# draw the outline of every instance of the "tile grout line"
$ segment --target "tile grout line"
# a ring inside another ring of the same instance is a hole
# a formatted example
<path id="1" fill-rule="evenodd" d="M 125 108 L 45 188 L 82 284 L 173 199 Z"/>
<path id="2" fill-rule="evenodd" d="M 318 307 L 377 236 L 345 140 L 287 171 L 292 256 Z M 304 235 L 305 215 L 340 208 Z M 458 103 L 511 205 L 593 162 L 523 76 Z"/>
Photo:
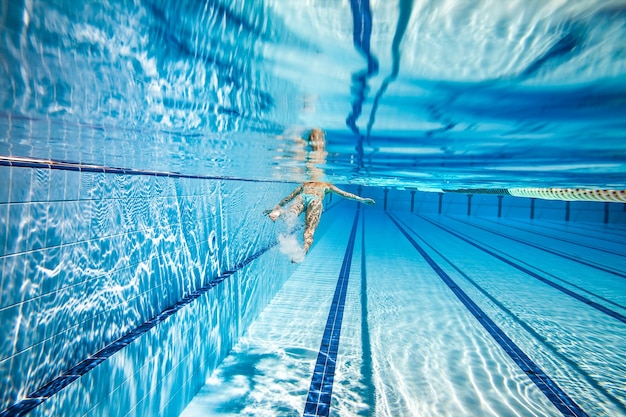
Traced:
<path id="1" fill-rule="evenodd" d="M 294 183 L 290 181 L 264 180 L 258 180 L 250 178 L 185 174 L 177 172 L 156 171 L 127 168 L 115 167 L 100 165 L 85 164 L 73 162 L 32 158 L 0 156 L 0 166 L 18 167 L 40 169 L 49 169 L 71 171 L 103 173 L 110 174 L 137 175 L 176 178 L 236 181 L 266 183 Z"/>
<path id="2" fill-rule="evenodd" d="M 263 249 L 257 252 L 244 261 L 237 264 L 230 270 L 226 271 L 202 287 L 188 294 L 179 301 L 101 349 L 93 355 L 82 361 L 67 371 L 28 395 L 27 397 L 15 403 L 0 413 L 0 417 L 6 417 L 23 416 L 60 391 L 71 383 L 78 379 L 144 334 L 148 331 L 200 297 L 268 251 L 279 244 L 277 240 Z"/>

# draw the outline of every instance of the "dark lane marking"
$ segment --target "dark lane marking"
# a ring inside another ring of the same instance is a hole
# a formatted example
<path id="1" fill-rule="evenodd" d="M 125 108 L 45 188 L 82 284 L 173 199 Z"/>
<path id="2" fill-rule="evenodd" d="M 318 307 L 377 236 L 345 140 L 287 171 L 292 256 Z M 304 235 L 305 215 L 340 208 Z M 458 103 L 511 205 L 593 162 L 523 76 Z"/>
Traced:
<path id="1" fill-rule="evenodd" d="M 566 393 L 505 334 L 471 299 L 426 252 L 394 218 L 388 214 L 390 219 L 409 241 L 437 274 L 478 321 L 511 358 L 518 365 L 564 416 L 576 416 L 581 417 L 587 415 Z"/>
<path id="2" fill-rule="evenodd" d="M 569 244 L 579 246 L 598 251 L 621 257 L 626 257 L 626 252 L 619 252 L 608 249 L 602 248 L 584 243 L 580 243 L 563 238 L 544 233 L 537 231 L 530 231 L 526 229 L 508 224 L 504 226 L 508 228 L 522 231 L 526 233 L 533 233 L 531 234 L 542 236 Z M 458 221 L 478 228 L 485 231 L 493 233 L 499 233 L 489 228 L 482 226 L 473 224 L 469 222 L 449 216 L 451 218 L 453 218 Z M 509 238 L 509 235 L 504 235 L 502 236 Z M 493 221 L 489 223 L 496 224 Z M 502 224 L 498 224 L 500 226 L 503 226 Z M 485 219 L 483 220 L 490 221 Z"/>
<path id="3" fill-rule="evenodd" d="M 364 136 L 360 134 L 357 121 L 361 114 L 363 105 L 369 88 L 368 83 L 369 78 L 378 73 L 379 65 L 377 58 L 371 53 L 370 46 L 372 27 L 372 15 L 369 0 L 351 0 L 350 3 L 353 20 L 353 42 L 355 49 L 367 60 L 367 68 L 352 74 L 351 85 L 351 93 L 352 99 L 351 106 L 351 110 L 345 121 L 346 125 L 354 134 L 357 138 L 357 143 L 356 147 L 357 155 L 357 163 L 358 169 L 364 168 L 364 148 L 363 144 Z"/>
<path id="4" fill-rule="evenodd" d="M 353 96 L 352 109 L 346 120 L 346 124 L 356 136 L 361 136 L 356 123 L 362 111 L 363 104 L 368 87 L 367 82 L 369 78 L 378 72 L 379 64 L 377 58 L 371 53 L 370 46 L 372 27 L 372 15 L 369 0 L 351 0 L 350 3 L 353 20 L 353 42 L 355 49 L 367 60 L 367 68 L 352 75 L 352 84 L 351 89 Z"/>
<path id="5" fill-rule="evenodd" d="M 528 227 L 539 227 L 548 230 L 552 230 L 570 235 L 586 238 L 591 238 L 600 239 L 606 242 L 617 243 L 622 245 L 626 244 L 623 240 L 617 241 L 605 238 L 610 237 L 623 237 L 624 233 L 619 230 L 616 224 L 594 223 L 598 226 L 594 228 L 593 223 L 580 223 L 583 221 L 572 221 L 568 223 L 556 220 L 552 221 L 548 219 L 543 219 L 531 221 L 527 221 L 523 219 L 513 218 L 508 217 L 506 222 L 515 223 Z M 598 237 L 599 232 L 602 236 Z M 611 228 L 611 230 L 606 229 Z"/>
<path id="6" fill-rule="evenodd" d="M 626 306 L 620 304 L 603 296 L 597 294 L 591 291 L 573 283 L 565 279 L 559 277 L 553 274 L 548 272 L 543 269 L 524 261 L 512 255 L 507 254 L 508 258 L 515 261 L 520 263 L 531 267 L 538 271 L 545 276 L 550 277 L 555 280 L 562 282 L 575 289 L 581 292 L 589 295 L 604 302 L 604 303 L 612 305 L 621 309 L 626 309 Z M 487 244 L 484 244 L 486 248 L 496 249 Z"/>
<path id="7" fill-rule="evenodd" d="M 219 284 L 224 281 L 278 244 L 278 239 L 266 247 L 255 253 L 245 260 L 235 265 L 233 269 L 226 271 L 202 287 L 190 293 L 172 306 L 163 311 L 109 344 L 102 349 L 59 376 L 1 412 L 0 417 L 17 417 L 25 415 L 76 380 L 108 359 L 114 354 L 127 346 L 154 327 L 182 309 Z"/>
<path id="8" fill-rule="evenodd" d="M 367 140 L 369 144 L 371 131 L 376 119 L 376 114 L 380 100 L 390 84 L 397 79 L 399 73 L 401 57 L 400 46 L 408 25 L 410 19 L 413 6 L 413 0 L 399 0 L 399 9 L 398 20 L 396 24 L 396 28 L 391 48 L 392 58 L 392 69 L 390 74 L 384 79 L 375 96 L 370 114 L 369 120 L 367 126 Z"/>
<path id="9" fill-rule="evenodd" d="M 28 158 L 0 156 L 0 166 L 31 168 L 34 169 L 47 169 L 69 171 L 89 172 L 110 174 L 133 175 L 163 177 L 193 179 L 234 181 L 267 183 L 294 183 L 290 181 L 264 180 L 224 176 L 195 175 L 178 173 L 179 172 L 154 171 L 115 167 L 99 165 L 83 164 L 74 162 Z"/>
<path id="10" fill-rule="evenodd" d="M 545 52 L 528 65 L 516 78 L 520 80 L 531 78 L 535 75 L 547 64 L 557 66 L 566 62 L 580 54 L 583 50 L 582 46 L 585 41 L 586 34 L 584 32 L 582 25 L 578 24 L 568 23 L 564 28 L 560 38 Z"/>
<path id="11" fill-rule="evenodd" d="M 626 306 L 620 304 L 607 298 L 597 294 L 591 291 L 555 275 L 546 271 L 545 270 L 534 265 L 530 265 L 530 264 L 514 256 L 507 254 L 508 258 L 525 265 L 530 266 L 545 276 L 547 276 L 564 283 L 571 287 L 572 287 L 581 292 L 589 295 L 603 301 L 605 303 L 610 304 L 621 309 L 626 309 Z M 487 244 L 484 244 L 486 248 L 496 249 L 491 246 Z"/>
<path id="12" fill-rule="evenodd" d="M 322 339 L 303 414 L 304 417 L 329 416 L 334 378 L 344 307 L 357 229 L 360 208 L 358 205 L 335 291 Z"/>
<path id="13" fill-rule="evenodd" d="M 598 232 L 602 233 L 602 240 L 603 240 L 613 243 L 624 244 L 623 236 L 626 231 L 620 228 L 623 225 L 613 224 L 596 223 L 597 226 L 591 223 L 585 223 L 573 222 L 569 224 L 563 224 L 557 221 L 553 221 L 544 219 L 540 221 L 542 226 L 554 230 L 588 238 L 591 237 L 595 237 Z M 516 222 L 528 225 L 540 225 L 537 223 L 529 223 L 521 221 L 517 219 L 508 219 Z M 612 237 L 623 238 L 618 241 L 610 239 L 606 237 Z M 576 225 L 576 230 L 571 230 L 573 225 Z M 591 236 L 585 233 L 586 232 L 591 233 Z"/>
<path id="14" fill-rule="evenodd" d="M 373 380 L 373 372 L 372 359 L 371 342 L 369 330 L 368 315 L 367 281 L 366 262 L 365 235 L 365 214 L 363 214 L 361 225 L 362 236 L 361 243 L 361 292 L 360 296 L 361 306 L 361 331 L 362 353 L 362 363 L 361 368 L 362 382 L 365 392 L 365 402 L 369 408 L 368 415 L 374 415 L 376 408 L 376 401 L 375 388 Z"/>
<path id="15" fill-rule="evenodd" d="M 488 249 L 482 245 L 472 241 L 442 225 L 424 217 L 416 215 L 433 225 L 434 225 L 467 243 L 522 272 L 529 276 L 538 280 L 564 293 L 577 300 L 582 302 L 595 309 L 624 323 L 626 323 L 626 317 L 621 314 L 593 301 L 546 278 L 512 261 L 507 257 L 499 255 L 493 251 Z"/>
<path id="16" fill-rule="evenodd" d="M 608 308 L 585 297 L 541 276 L 530 270 L 512 261 L 506 257 L 498 254 L 477 243 L 476 243 L 453 231 L 446 227 L 421 216 L 418 216 L 426 221 L 484 252 L 499 260 L 540 281 L 575 299 L 584 303 L 595 309 L 620 321 L 626 324 L 626 317 Z"/>
<path id="17" fill-rule="evenodd" d="M 626 407 L 620 400 L 593 377 L 588 371 L 581 367 L 579 363 L 566 356 L 562 353 L 554 346 L 550 342 L 546 337 L 539 333 L 530 325 L 521 319 L 513 312 L 470 277 L 453 262 L 424 239 L 420 238 L 423 243 L 452 267 L 468 282 L 476 288 L 479 292 L 513 320 L 536 340 L 539 341 L 550 354 L 566 363 L 582 377 L 584 381 L 601 393 L 617 408 L 619 408 L 626 416 Z M 413 229 L 404 222 L 400 221 L 413 235 L 418 235 Z"/>
<path id="18" fill-rule="evenodd" d="M 497 232 L 484 229 L 490 233 L 498 235 L 505 238 L 540 250 L 561 257 L 593 268 L 622 278 L 626 278 L 626 274 L 616 271 L 612 269 L 603 267 L 592 262 L 586 261 L 570 255 L 538 245 L 516 238 Z M 430 220 L 422 216 L 415 214 L 416 215 L 430 222 L 431 221 Z M 440 227 L 444 227 L 432 222 L 432 223 Z M 456 219 L 449 217 L 454 220 Z M 477 225 L 476 227 L 480 229 Z M 460 222 L 460 220 L 456 220 Z"/>

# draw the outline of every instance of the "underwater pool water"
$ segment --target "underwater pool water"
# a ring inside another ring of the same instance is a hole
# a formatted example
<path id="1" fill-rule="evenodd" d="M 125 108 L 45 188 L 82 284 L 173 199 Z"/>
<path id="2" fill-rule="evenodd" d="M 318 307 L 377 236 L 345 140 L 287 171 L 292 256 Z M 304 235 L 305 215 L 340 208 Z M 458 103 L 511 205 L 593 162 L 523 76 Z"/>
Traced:
<path id="1" fill-rule="evenodd" d="M 4 0 L 1 18 L 3 42 L 2 65 L 2 154 L 127 168 L 270 180 L 306 181 L 306 158 L 302 144 L 294 140 L 317 126 L 328 132 L 327 155 L 314 162 L 331 182 L 384 186 L 411 186 L 425 189 L 532 186 L 624 188 L 624 121 L 625 105 L 624 6 L 622 1 L 477 2 L 347 1 L 336 3 L 317 1 L 168 2 L 163 0 L 87 2 L 79 6 L 67 1 L 27 3 Z"/>
<path id="2" fill-rule="evenodd" d="M 48 1 L 0 0 L 0 331 L 7 336 L 0 346 L 0 415 L 329 415 L 513 415 L 626 415 L 624 243 L 626 238 L 624 200 L 626 181 L 626 3 L 621 0 L 540 1 L 296 0 L 173 1 L 164 0 Z M 377 206 L 356 208 L 352 202 L 328 199 L 313 248 L 302 264 L 292 264 L 278 239 L 287 229 L 262 215 L 299 184 L 315 178 L 376 199 Z M 567 201 L 569 189 L 606 189 L 599 202 Z M 325 131 L 326 147 L 314 150 L 305 138 L 315 126 Z"/>
<path id="3" fill-rule="evenodd" d="M 183 413 L 185 417 L 205 415 L 301 415 L 306 406 L 324 344 L 324 330 L 333 308 L 345 252 L 353 250 L 340 329 L 340 340 L 331 384 L 332 401 L 327 401 L 331 415 L 419 416 L 473 416 L 624 415 L 624 328 L 626 293 L 623 286 L 624 242 L 610 239 L 613 228 L 596 228 L 592 231 L 539 221 L 486 218 L 362 209 L 359 215 L 353 203 L 343 204 L 328 215 L 320 242 L 258 318 Z M 357 215 L 353 248 L 349 244 L 350 226 Z"/>

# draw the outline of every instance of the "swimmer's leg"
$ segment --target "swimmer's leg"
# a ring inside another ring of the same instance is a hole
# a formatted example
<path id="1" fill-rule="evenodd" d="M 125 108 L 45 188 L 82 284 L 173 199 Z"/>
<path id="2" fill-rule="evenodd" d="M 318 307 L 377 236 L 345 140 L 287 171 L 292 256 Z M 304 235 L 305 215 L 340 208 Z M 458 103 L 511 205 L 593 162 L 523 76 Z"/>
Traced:
<path id="1" fill-rule="evenodd" d="M 280 213 L 279 215 L 285 223 L 290 231 L 296 226 L 298 216 L 303 212 L 305 207 L 304 202 L 301 196 L 296 196 L 288 210 L 280 209 Z"/>
<path id="2" fill-rule="evenodd" d="M 315 231 L 319 223 L 321 217 L 323 206 L 321 200 L 315 197 L 309 204 L 306 211 L 305 219 L 304 242 L 303 250 L 306 255 L 313 241 Z"/>
<path id="3" fill-rule="evenodd" d="M 301 195 L 298 195 L 294 200 L 289 209 L 289 214 L 295 217 L 299 216 L 304 210 L 304 201 Z"/>

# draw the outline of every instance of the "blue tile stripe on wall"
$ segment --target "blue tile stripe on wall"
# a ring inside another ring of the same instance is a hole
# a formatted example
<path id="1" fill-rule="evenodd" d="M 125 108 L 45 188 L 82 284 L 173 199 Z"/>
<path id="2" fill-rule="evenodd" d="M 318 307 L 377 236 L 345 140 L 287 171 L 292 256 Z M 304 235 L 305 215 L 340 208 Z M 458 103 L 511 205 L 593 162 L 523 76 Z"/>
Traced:
<path id="1" fill-rule="evenodd" d="M 623 315 L 585 297 L 558 284 L 520 265 L 508 258 L 500 255 L 492 251 L 470 239 L 467 238 L 458 233 L 453 231 L 446 227 L 430 220 L 422 216 L 417 216 L 421 218 L 441 229 L 471 245 L 497 259 L 515 268 L 531 277 L 536 279 L 593 308 L 626 324 L 626 316 Z M 490 230 L 484 229 L 482 229 L 488 231 Z"/>
<path id="2" fill-rule="evenodd" d="M 343 261 L 321 343 L 308 394 L 303 415 L 304 417 L 319 416 L 328 416 L 330 411 L 330 404 L 341 329 L 346 295 L 350 272 L 358 222 L 360 207 L 358 206 Z"/>
<path id="3" fill-rule="evenodd" d="M 42 169 L 50 169 L 70 171 L 91 172 L 112 174 L 139 175 L 178 178 L 214 180 L 228 180 L 248 182 L 259 182 L 266 183 L 270 182 L 279 183 L 286 183 L 285 181 L 267 180 L 247 178 L 216 176 L 183 174 L 176 172 L 153 171 L 105 166 L 99 165 L 84 164 L 72 162 L 25 158 L 0 156 L 0 166 L 19 167 Z"/>
<path id="4" fill-rule="evenodd" d="M 23 416 L 82 376 L 131 343 L 142 335 L 180 310 L 231 276 L 236 272 L 243 268 L 278 244 L 278 239 L 245 260 L 235 265 L 233 269 L 226 271 L 204 286 L 192 292 L 173 305 L 108 345 L 90 357 L 82 361 L 72 368 L 42 387 L 31 393 L 24 399 L 14 404 L 0 413 L 0 417 L 14 417 Z"/>
<path id="5" fill-rule="evenodd" d="M 527 375 L 564 416 L 582 417 L 587 415 L 540 367 L 496 325 L 488 316 L 426 252 L 411 236 L 394 217 L 388 214 L 390 219 L 425 260 L 462 303 L 503 349 Z"/>

